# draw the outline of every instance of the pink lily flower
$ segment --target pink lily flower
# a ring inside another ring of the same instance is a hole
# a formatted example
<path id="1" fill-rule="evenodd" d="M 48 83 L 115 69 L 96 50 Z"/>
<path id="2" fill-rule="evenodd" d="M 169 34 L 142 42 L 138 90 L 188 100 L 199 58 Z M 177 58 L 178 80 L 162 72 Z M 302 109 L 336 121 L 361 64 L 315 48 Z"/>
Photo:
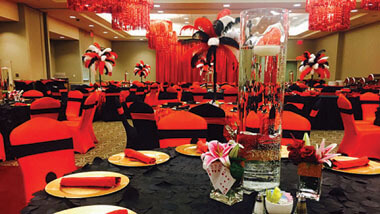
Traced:
<path id="1" fill-rule="evenodd" d="M 206 170 L 214 161 L 219 160 L 224 166 L 228 168 L 230 166 L 229 153 L 233 147 L 232 145 L 220 143 L 218 141 L 214 140 L 215 141 L 210 141 L 208 144 L 208 152 L 204 153 L 200 156 L 203 161 L 203 168 Z"/>
<path id="2" fill-rule="evenodd" d="M 319 149 L 317 144 L 316 146 L 316 156 L 319 163 L 327 163 L 331 168 L 332 163 L 331 163 L 330 159 L 336 156 L 341 155 L 339 154 L 328 154 L 338 145 L 336 144 L 330 144 L 329 146 L 325 147 L 325 139 L 323 139 L 321 143 Z"/>

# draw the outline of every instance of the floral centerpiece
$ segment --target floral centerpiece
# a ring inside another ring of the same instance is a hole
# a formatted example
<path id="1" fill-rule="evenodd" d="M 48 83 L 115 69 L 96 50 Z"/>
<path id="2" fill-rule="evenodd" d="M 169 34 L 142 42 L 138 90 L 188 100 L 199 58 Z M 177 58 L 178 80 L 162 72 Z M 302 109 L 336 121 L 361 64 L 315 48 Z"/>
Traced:
<path id="1" fill-rule="evenodd" d="M 287 147 L 289 153 L 288 157 L 294 164 L 298 165 L 299 187 L 300 194 L 307 198 L 313 199 L 318 201 L 321 193 L 322 173 L 322 165 L 325 164 L 331 167 L 332 163 L 330 159 L 340 154 L 329 154 L 336 146 L 336 144 L 331 144 L 325 148 L 325 139 L 322 140 L 320 146 L 316 145 L 315 147 L 310 145 L 310 140 L 306 132 L 303 140 L 298 140 L 294 139 L 293 143 Z"/>
<path id="2" fill-rule="evenodd" d="M 244 172 L 244 159 L 238 156 L 241 145 L 232 140 L 227 143 L 221 143 L 215 140 L 207 143 L 208 147 L 208 151 L 202 154 L 201 158 L 203 162 L 203 167 L 207 172 L 212 184 L 212 189 L 210 194 L 210 198 L 219 201 L 228 205 L 232 205 L 243 200 L 242 180 Z"/>
<path id="3" fill-rule="evenodd" d="M 14 100 L 16 102 L 23 101 L 22 98 L 21 98 L 24 91 L 22 89 L 21 91 L 17 90 L 13 90 L 13 91 L 8 92 L 8 99 L 10 100 Z"/>

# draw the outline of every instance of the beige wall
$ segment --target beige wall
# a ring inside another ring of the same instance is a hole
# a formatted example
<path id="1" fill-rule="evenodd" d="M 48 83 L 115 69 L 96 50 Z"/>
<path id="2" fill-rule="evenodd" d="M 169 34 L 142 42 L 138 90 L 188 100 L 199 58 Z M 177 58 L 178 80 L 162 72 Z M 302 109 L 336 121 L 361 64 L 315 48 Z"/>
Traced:
<path id="1" fill-rule="evenodd" d="M 379 64 L 380 58 L 380 22 L 356 29 L 349 31 L 344 33 L 343 39 L 343 43 L 341 72 L 338 78 L 343 79 L 347 77 L 367 77 L 370 73 L 380 74 L 380 68 Z"/>
<path id="2" fill-rule="evenodd" d="M 133 71 L 136 63 L 142 60 L 151 66 L 151 72 L 148 77 L 144 81 L 156 81 L 156 54 L 155 50 L 149 49 L 147 42 L 112 42 L 112 50 L 118 54 L 118 58 L 116 61 L 116 66 L 114 67 L 112 77 L 104 77 L 104 79 L 111 80 L 124 80 L 124 74 L 128 71 L 128 80 L 140 80 L 140 77 L 134 75 Z"/>
<path id="3" fill-rule="evenodd" d="M 287 60 L 296 60 L 296 57 L 299 56 L 303 55 L 304 51 L 313 51 L 314 49 L 314 43 L 316 43 L 312 40 L 303 40 L 303 44 L 302 45 L 298 45 L 297 42 L 299 40 L 295 40 L 291 39 L 292 40 L 288 40 L 287 51 Z"/>
<path id="4" fill-rule="evenodd" d="M 65 76 L 69 78 L 70 84 L 82 84 L 82 75 L 81 68 L 82 70 L 81 56 L 79 48 L 79 41 L 73 40 L 52 40 L 51 45 L 54 50 L 54 56 L 55 65 L 54 74 L 58 73 Z"/>
<path id="5" fill-rule="evenodd" d="M 19 22 L 0 22 L 0 59 L 4 62 L 11 62 L 12 66 L 12 72 L 14 79 L 37 80 L 37 79 L 46 78 L 46 72 L 43 37 L 42 14 L 36 10 L 20 4 L 19 7 Z M 16 78 L 16 73 L 20 76 Z"/>
<path id="6" fill-rule="evenodd" d="M 50 17 L 47 18 L 48 31 L 51 32 L 62 35 L 69 38 L 76 39 L 78 40 L 79 38 L 79 29 L 73 26 L 63 22 Z"/>
<path id="7" fill-rule="evenodd" d="M 103 38 L 96 35 L 94 35 L 93 39 L 93 43 L 97 43 L 102 47 L 107 48 L 111 48 L 111 41 L 108 40 Z"/>

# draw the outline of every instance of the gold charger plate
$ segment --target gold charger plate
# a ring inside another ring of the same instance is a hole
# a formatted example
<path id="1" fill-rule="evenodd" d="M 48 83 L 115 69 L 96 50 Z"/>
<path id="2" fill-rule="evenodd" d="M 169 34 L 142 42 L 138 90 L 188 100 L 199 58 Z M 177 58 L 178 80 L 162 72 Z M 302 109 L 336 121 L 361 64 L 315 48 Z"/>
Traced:
<path id="1" fill-rule="evenodd" d="M 108 158 L 108 161 L 113 164 L 120 166 L 135 167 L 139 167 L 150 166 L 160 164 L 165 162 L 169 160 L 170 158 L 171 157 L 167 154 L 163 152 L 153 151 L 142 150 L 138 151 L 140 152 L 147 156 L 151 157 L 156 158 L 156 163 L 154 164 L 146 164 L 129 158 L 125 157 L 124 152 L 113 155 L 112 156 Z"/>
<path id="2" fill-rule="evenodd" d="M 281 145 L 281 158 L 288 158 L 289 151 L 287 150 L 287 146 Z"/>
<path id="3" fill-rule="evenodd" d="M 339 169 L 328 168 L 334 171 L 346 173 L 351 174 L 370 175 L 376 175 L 380 174 L 380 163 L 375 161 L 371 161 L 371 159 L 368 164 L 368 165 L 360 167 L 351 168 L 345 169 Z M 335 157 L 332 159 L 339 160 L 343 160 L 341 161 L 348 160 L 352 160 L 357 159 L 356 157 L 338 156 L 336 157 Z"/>
<path id="4" fill-rule="evenodd" d="M 31 106 L 31 104 L 29 103 L 24 103 L 27 105 L 20 105 L 23 106 Z M 14 105 L 16 104 L 11 104 L 12 107 L 21 107 L 19 106 Z"/>
<path id="5" fill-rule="evenodd" d="M 102 177 L 111 176 L 122 177 L 119 185 L 115 187 L 111 188 L 102 188 L 80 187 L 61 187 L 60 182 L 62 178 L 58 178 L 48 183 L 45 187 L 45 191 L 49 194 L 57 197 L 66 198 L 85 198 L 101 196 L 110 194 L 118 191 L 124 188 L 128 185 L 129 181 L 128 177 L 122 174 L 114 172 L 102 171 L 94 171 L 88 172 L 77 173 L 65 176 L 63 177 Z"/>
<path id="6" fill-rule="evenodd" d="M 113 211 L 123 209 L 127 209 L 122 207 L 109 205 L 90 205 L 88 206 L 84 206 L 68 209 L 58 212 L 54 213 L 57 214 L 82 214 L 86 213 L 91 214 L 105 214 Z M 137 213 L 128 209 L 128 214 L 135 214 Z"/>
<path id="7" fill-rule="evenodd" d="M 201 152 L 200 154 L 197 150 L 197 145 L 195 144 L 186 144 L 178 146 L 177 146 L 175 150 L 179 153 L 184 155 L 193 156 L 201 156 Z"/>

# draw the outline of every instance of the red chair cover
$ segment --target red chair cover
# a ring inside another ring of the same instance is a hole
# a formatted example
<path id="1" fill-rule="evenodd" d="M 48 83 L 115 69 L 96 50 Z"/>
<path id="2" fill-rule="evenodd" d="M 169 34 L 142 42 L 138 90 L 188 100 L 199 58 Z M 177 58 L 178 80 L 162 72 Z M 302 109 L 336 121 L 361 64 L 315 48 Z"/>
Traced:
<path id="1" fill-rule="evenodd" d="M 34 99 L 43 97 L 43 93 L 39 91 L 35 90 L 31 90 L 24 92 L 22 95 L 23 98 Z"/>
<path id="2" fill-rule="evenodd" d="M 375 112 L 376 112 L 378 107 L 379 107 L 380 102 L 380 98 L 378 94 L 368 92 L 361 95 L 360 94 L 360 99 L 363 115 L 363 120 L 368 121 L 372 124 L 375 119 Z"/>
<path id="3" fill-rule="evenodd" d="M 162 118 L 158 123 L 159 140 L 161 148 L 174 147 L 185 144 L 191 143 L 192 139 L 196 139 L 195 143 L 199 140 L 206 140 L 207 136 L 207 124 L 206 120 L 199 116 L 189 112 L 183 111 L 178 111 L 170 114 Z"/>
<path id="4" fill-rule="evenodd" d="M 254 133 L 260 133 L 260 120 L 258 116 L 255 111 L 250 111 L 248 114 L 246 121 L 246 131 Z"/>
<path id="5" fill-rule="evenodd" d="M 344 95 L 340 94 L 337 102 L 343 123 L 344 127 L 344 136 L 340 144 L 338 149 L 338 153 L 342 153 L 351 156 L 359 157 L 366 156 L 372 158 L 380 159 L 380 127 L 371 124 L 365 123 L 355 123 L 351 103 Z"/>
<path id="6" fill-rule="evenodd" d="M 50 97 L 45 97 L 36 100 L 32 103 L 30 107 L 31 111 L 31 117 L 32 119 L 38 117 L 46 117 L 57 120 L 58 118 L 61 105 L 60 101 Z"/>
<path id="7" fill-rule="evenodd" d="M 66 116 L 67 120 L 71 121 L 74 120 L 78 120 L 80 115 L 80 111 L 83 100 L 83 95 L 80 91 L 76 90 L 74 91 L 70 91 L 68 94 L 68 98 L 66 112 Z"/>
<path id="8" fill-rule="evenodd" d="M 92 126 L 93 117 L 94 115 L 93 110 L 94 110 L 97 99 L 97 95 L 93 92 L 86 100 L 84 104 L 83 110 L 83 114 L 80 120 L 76 121 L 63 121 L 63 123 L 70 127 L 71 133 L 72 131 L 74 146 L 74 151 L 84 154 L 85 153 L 91 148 L 95 147 L 94 141 L 89 130 L 89 127 Z"/>
<path id="9" fill-rule="evenodd" d="M 311 125 L 308 119 L 300 115 L 290 111 L 283 111 L 282 124 L 282 137 L 281 144 L 283 145 L 287 145 L 292 143 L 293 141 L 291 134 L 297 139 L 303 139 L 304 133 L 308 133 L 310 136 Z"/>
<path id="10" fill-rule="evenodd" d="M 4 146 L 4 140 L 2 135 L 0 132 L 0 160 L 6 161 L 4 160 L 6 160 L 6 156 Z"/>
<path id="11" fill-rule="evenodd" d="M 238 93 L 238 89 L 233 87 L 231 87 L 227 88 L 224 92 L 224 102 L 237 102 Z"/>
<path id="12" fill-rule="evenodd" d="M 152 89 L 150 93 L 146 95 L 144 102 L 151 106 L 155 106 L 159 105 L 158 96 L 157 89 L 153 90 Z"/>
<path id="13" fill-rule="evenodd" d="M 32 119 L 15 128 L 10 135 L 10 141 L 13 153 L 18 157 L 18 162 L 21 168 L 23 174 L 26 198 L 28 202 L 32 198 L 31 194 L 44 188 L 46 183 L 56 178 L 72 172 L 76 170 L 72 139 L 72 135 L 68 127 L 62 123 L 53 119 L 40 117 Z"/>

